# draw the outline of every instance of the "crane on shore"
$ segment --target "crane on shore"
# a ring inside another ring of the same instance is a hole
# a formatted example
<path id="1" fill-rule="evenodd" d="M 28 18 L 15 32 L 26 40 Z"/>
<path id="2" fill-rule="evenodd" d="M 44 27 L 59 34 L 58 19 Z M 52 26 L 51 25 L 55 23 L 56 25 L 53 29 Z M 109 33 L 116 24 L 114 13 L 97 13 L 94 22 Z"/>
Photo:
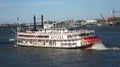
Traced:
<path id="1" fill-rule="evenodd" d="M 116 11 L 114 8 L 113 10 L 108 13 L 111 13 L 113 18 L 114 17 L 115 17 L 116 12 L 117 13 L 120 13 L 120 11 Z"/>
<path id="2" fill-rule="evenodd" d="M 103 21 L 105 21 L 105 19 L 103 15 L 104 14 L 99 13 L 99 14 L 102 18 Z"/>

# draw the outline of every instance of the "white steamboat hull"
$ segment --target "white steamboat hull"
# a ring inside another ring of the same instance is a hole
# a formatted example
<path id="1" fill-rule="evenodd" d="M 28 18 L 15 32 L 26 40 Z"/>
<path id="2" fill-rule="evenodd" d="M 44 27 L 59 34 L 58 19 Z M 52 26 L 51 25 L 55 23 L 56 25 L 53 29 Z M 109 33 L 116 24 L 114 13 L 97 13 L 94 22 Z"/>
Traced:
<path id="1" fill-rule="evenodd" d="M 36 47 L 49 48 L 87 48 L 92 46 L 94 44 L 83 44 L 85 45 L 81 44 L 81 43 L 80 39 L 79 41 L 77 41 L 74 43 L 67 43 L 57 42 L 52 44 L 48 43 L 36 43 L 38 42 L 32 43 L 28 43 L 30 42 L 24 43 L 17 43 L 18 46 L 31 47 Z"/>
<path id="2" fill-rule="evenodd" d="M 52 46 L 42 46 L 38 45 L 40 46 L 36 45 L 37 46 L 32 45 L 28 45 L 20 44 L 16 44 L 18 45 L 14 45 L 16 46 L 29 47 L 34 47 L 47 48 L 63 48 L 68 49 L 81 48 L 88 48 L 89 45 L 81 46 L 66 46 L 62 47 Z"/>
<path id="3" fill-rule="evenodd" d="M 40 47 L 53 48 L 88 48 L 93 46 L 94 44 L 99 43 L 101 42 L 99 38 L 100 37 L 94 36 L 92 37 L 87 37 L 83 39 L 81 38 L 75 39 L 69 40 L 71 39 L 66 40 L 68 39 L 62 40 L 46 40 L 32 39 L 27 39 L 29 38 L 24 39 L 20 38 L 21 39 L 18 38 L 19 41 L 17 41 L 17 45 L 21 46 L 34 47 Z"/>
<path id="4" fill-rule="evenodd" d="M 67 46 L 65 47 L 59 47 L 53 46 L 55 47 L 51 46 L 37 46 L 29 45 L 25 45 L 17 44 L 16 46 L 29 47 L 33 47 L 46 48 L 57 48 L 70 49 L 81 48 L 85 48 L 81 46 L 68 47 Z"/>
<path id="5" fill-rule="evenodd" d="M 79 41 L 71 42 L 59 42 L 55 41 L 57 42 L 52 41 L 48 42 L 33 42 L 31 43 L 27 41 L 23 41 L 22 43 L 17 43 L 18 46 L 22 46 L 33 47 L 40 47 L 53 48 L 75 48 L 82 47 L 81 43 L 80 45 L 80 39 Z"/>

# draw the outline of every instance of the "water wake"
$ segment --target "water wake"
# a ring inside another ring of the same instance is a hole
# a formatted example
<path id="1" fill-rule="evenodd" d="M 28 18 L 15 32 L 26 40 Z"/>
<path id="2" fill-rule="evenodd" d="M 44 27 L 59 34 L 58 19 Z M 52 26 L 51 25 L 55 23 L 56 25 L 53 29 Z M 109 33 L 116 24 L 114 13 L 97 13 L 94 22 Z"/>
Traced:
<path id="1" fill-rule="evenodd" d="M 12 38 L 10 39 L 8 40 L 10 41 L 14 41 L 16 40 Z"/>
<path id="2" fill-rule="evenodd" d="M 116 47 L 107 47 L 103 44 L 102 43 L 99 43 L 95 44 L 90 48 L 87 49 L 99 50 L 120 50 L 120 48 Z"/>
<path id="3" fill-rule="evenodd" d="M 109 48 L 105 47 L 105 45 L 101 43 L 96 43 L 98 44 L 94 44 L 92 47 L 88 48 L 88 49 L 101 50 L 107 50 Z"/>
<path id="4" fill-rule="evenodd" d="M 120 50 L 120 48 L 116 47 L 112 47 L 107 49 L 111 50 Z"/>

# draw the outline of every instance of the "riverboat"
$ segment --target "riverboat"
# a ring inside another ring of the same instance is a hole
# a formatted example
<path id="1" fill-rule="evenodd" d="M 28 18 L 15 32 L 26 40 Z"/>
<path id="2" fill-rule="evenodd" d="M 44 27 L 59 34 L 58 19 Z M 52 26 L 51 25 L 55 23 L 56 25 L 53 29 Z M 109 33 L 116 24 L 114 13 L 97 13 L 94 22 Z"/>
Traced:
<path id="1" fill-rule="evenodd" d="M 33 19 L 34 17 L 34 29 L 32 30 L 21 31 L 17 31 L 17 45 L 20 46 L 35 47 L 53 48 L 89 48 L 93 46 L 93 45 L 98 43 L 102 43 L 101 38 L 96 35 L 95 34 L 95 30 L 82 29 L 76 30 L 71 30 L 64 28 L 44 28 L 43 18 L 43 14 L 41 17 L 42 27 L 42 29 L 37 30 L 36 27 L 36 18 L 34 15 Z"/>

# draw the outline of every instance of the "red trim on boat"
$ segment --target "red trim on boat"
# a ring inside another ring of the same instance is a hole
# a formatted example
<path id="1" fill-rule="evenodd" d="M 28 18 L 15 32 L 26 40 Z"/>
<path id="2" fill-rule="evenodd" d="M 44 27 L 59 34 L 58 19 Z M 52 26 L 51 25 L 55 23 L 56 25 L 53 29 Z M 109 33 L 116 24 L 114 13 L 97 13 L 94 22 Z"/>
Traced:
<path id="1" fill-rule="evenodd" d="M 101 40 L 98 36 L 95 36 L 91 37 L 86 37 L 84 38 L 87 44 L 86 47 L 90 47 L 94 45 L 96 43 L 100 43 L 101 41 Z"/>

